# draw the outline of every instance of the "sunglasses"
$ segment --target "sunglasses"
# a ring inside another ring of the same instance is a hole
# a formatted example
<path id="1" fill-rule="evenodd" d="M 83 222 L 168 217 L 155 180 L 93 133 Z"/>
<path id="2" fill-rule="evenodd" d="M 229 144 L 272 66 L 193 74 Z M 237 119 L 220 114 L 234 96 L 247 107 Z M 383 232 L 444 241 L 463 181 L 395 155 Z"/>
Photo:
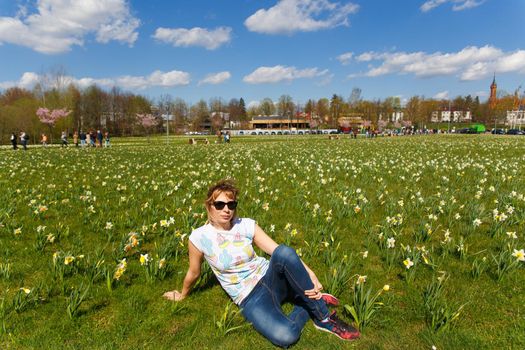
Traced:
<path id="1" fill-rule="evenodd" d="M 236 202 L 238 201 L 232 201 L 225 203 L 227 202 L 219 201 L 215 201 L 214 203 L 213 201 L 213 206 L 218 210 L 222 210 L 226 205 L 230 211 L 236 209 L 238 203 Z"/>

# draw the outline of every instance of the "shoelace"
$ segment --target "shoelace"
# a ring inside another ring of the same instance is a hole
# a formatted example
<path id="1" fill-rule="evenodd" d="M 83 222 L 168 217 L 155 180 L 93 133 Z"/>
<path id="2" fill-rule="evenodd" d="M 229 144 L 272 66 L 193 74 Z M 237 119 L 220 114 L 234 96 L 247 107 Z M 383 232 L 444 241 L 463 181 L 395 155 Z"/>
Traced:
<path id="1" fill-rule="evenodd" d="M 333 314 L 331 318 L 333 322 L 336 326 L 344 331 L 349 331 L 348 326 L 343 321 L 338 318 L 336 314 Z"/>

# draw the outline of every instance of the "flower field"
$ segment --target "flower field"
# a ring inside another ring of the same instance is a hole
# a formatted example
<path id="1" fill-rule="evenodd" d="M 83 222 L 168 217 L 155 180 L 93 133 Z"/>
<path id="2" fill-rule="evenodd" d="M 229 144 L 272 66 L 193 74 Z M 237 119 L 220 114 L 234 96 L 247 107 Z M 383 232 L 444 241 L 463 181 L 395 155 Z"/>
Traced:
<path id="1" fill-rule="evenodd" d="M 432 136 L 332 140 L 315 136 L 296 137 L 234 138 L 231 144 L 187 145 L 187 138 L 159 139 L 115 139 L 109 149 L 35 148 L 23 151 L 0 150 L 0 347 L 6 349 L 44 348 L 85 349 L 224 349 L 269 348 L 273 347 L 244 322 L 206 267 L 190 298 L 176 304 L 162 299 L 163 292 L 180 287 L 187 268 L 187 234 L 207 220 L 203 203 L 209 184 L 226 177 L 235 178 L 240 188 L 239 217 L 252 217 L 276 242 L 292 245 L 317 274 L 326 290 L 341 298 L 338 314 L 360 327 L 363 338 L 349 344 L 307 325 L 296 349 L 354 348 L 376 349 L 525 349 L 525 137 L 463 136 Z"/>

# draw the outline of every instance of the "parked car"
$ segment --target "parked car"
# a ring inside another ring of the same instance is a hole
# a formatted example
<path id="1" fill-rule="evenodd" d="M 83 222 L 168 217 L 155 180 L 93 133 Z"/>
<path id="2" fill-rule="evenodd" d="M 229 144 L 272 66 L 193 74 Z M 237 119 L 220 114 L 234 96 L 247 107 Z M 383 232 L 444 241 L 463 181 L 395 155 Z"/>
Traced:
<path id="1" fill-rule="evenodd" d="M 505 133 L 504 129 L 492 129 L 491 134 L 493 134 L 504 135 Z"/>
<path id="2" fill-rule="evenodd" d="M 466 134 L 477 134 L 477 130 L 472 128 L 462 128 L 457 131 L 457 133 Z"/>
<path id="3" fill-rule="evenodd" d="M 517 129 L 509 129 L 507 132 L 508 135 L 525 135 L 525 132 L 521 130 Z"/>

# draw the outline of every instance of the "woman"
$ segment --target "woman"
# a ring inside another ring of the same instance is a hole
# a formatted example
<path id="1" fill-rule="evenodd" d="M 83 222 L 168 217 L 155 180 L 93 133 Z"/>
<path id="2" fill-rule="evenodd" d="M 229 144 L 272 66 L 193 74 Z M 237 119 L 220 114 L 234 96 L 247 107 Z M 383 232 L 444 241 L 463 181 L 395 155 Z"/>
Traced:
<path id="1" fill-rule="evenodd" d="M 335 334 L 342 339 L 349 340 L 359 337 L 359 331 L 337 318 L 335 311 L 330 313 L 328 306 L 336 306 L 339 302 L 334 296 L 321 292 L 322 286 L 315 274 L 298 256 L 293 248 L 283 245 L 278 245 L 251 219 L 236 217 L 237 197 L 239 191 L 230 180 L 222 180 L 209 189 L 207 199 L 205 203 L 208 214 L 208 223 L 192 232 L 188 241 L 189 261 L 189 268 L 183 282 L 182 291 L 175 290 L 164 293 L 164 297 L 170 300 L 179 301 L 185 299 L 200 275 L 202 259 L 206 259 L 224 290 L 241 309 L 243 316 L 253 325 L 255 329 L 277 346 L 286 347 L 296 343 L 308 319 L 312 318 L 316 328 Z M 280 305 L 285 301 L 292 302 L 294 307 L 291 313 L 286 316 Z M 270 256 L 270 260 L 257 256 L 253 249 L 252 243 Z"/>

